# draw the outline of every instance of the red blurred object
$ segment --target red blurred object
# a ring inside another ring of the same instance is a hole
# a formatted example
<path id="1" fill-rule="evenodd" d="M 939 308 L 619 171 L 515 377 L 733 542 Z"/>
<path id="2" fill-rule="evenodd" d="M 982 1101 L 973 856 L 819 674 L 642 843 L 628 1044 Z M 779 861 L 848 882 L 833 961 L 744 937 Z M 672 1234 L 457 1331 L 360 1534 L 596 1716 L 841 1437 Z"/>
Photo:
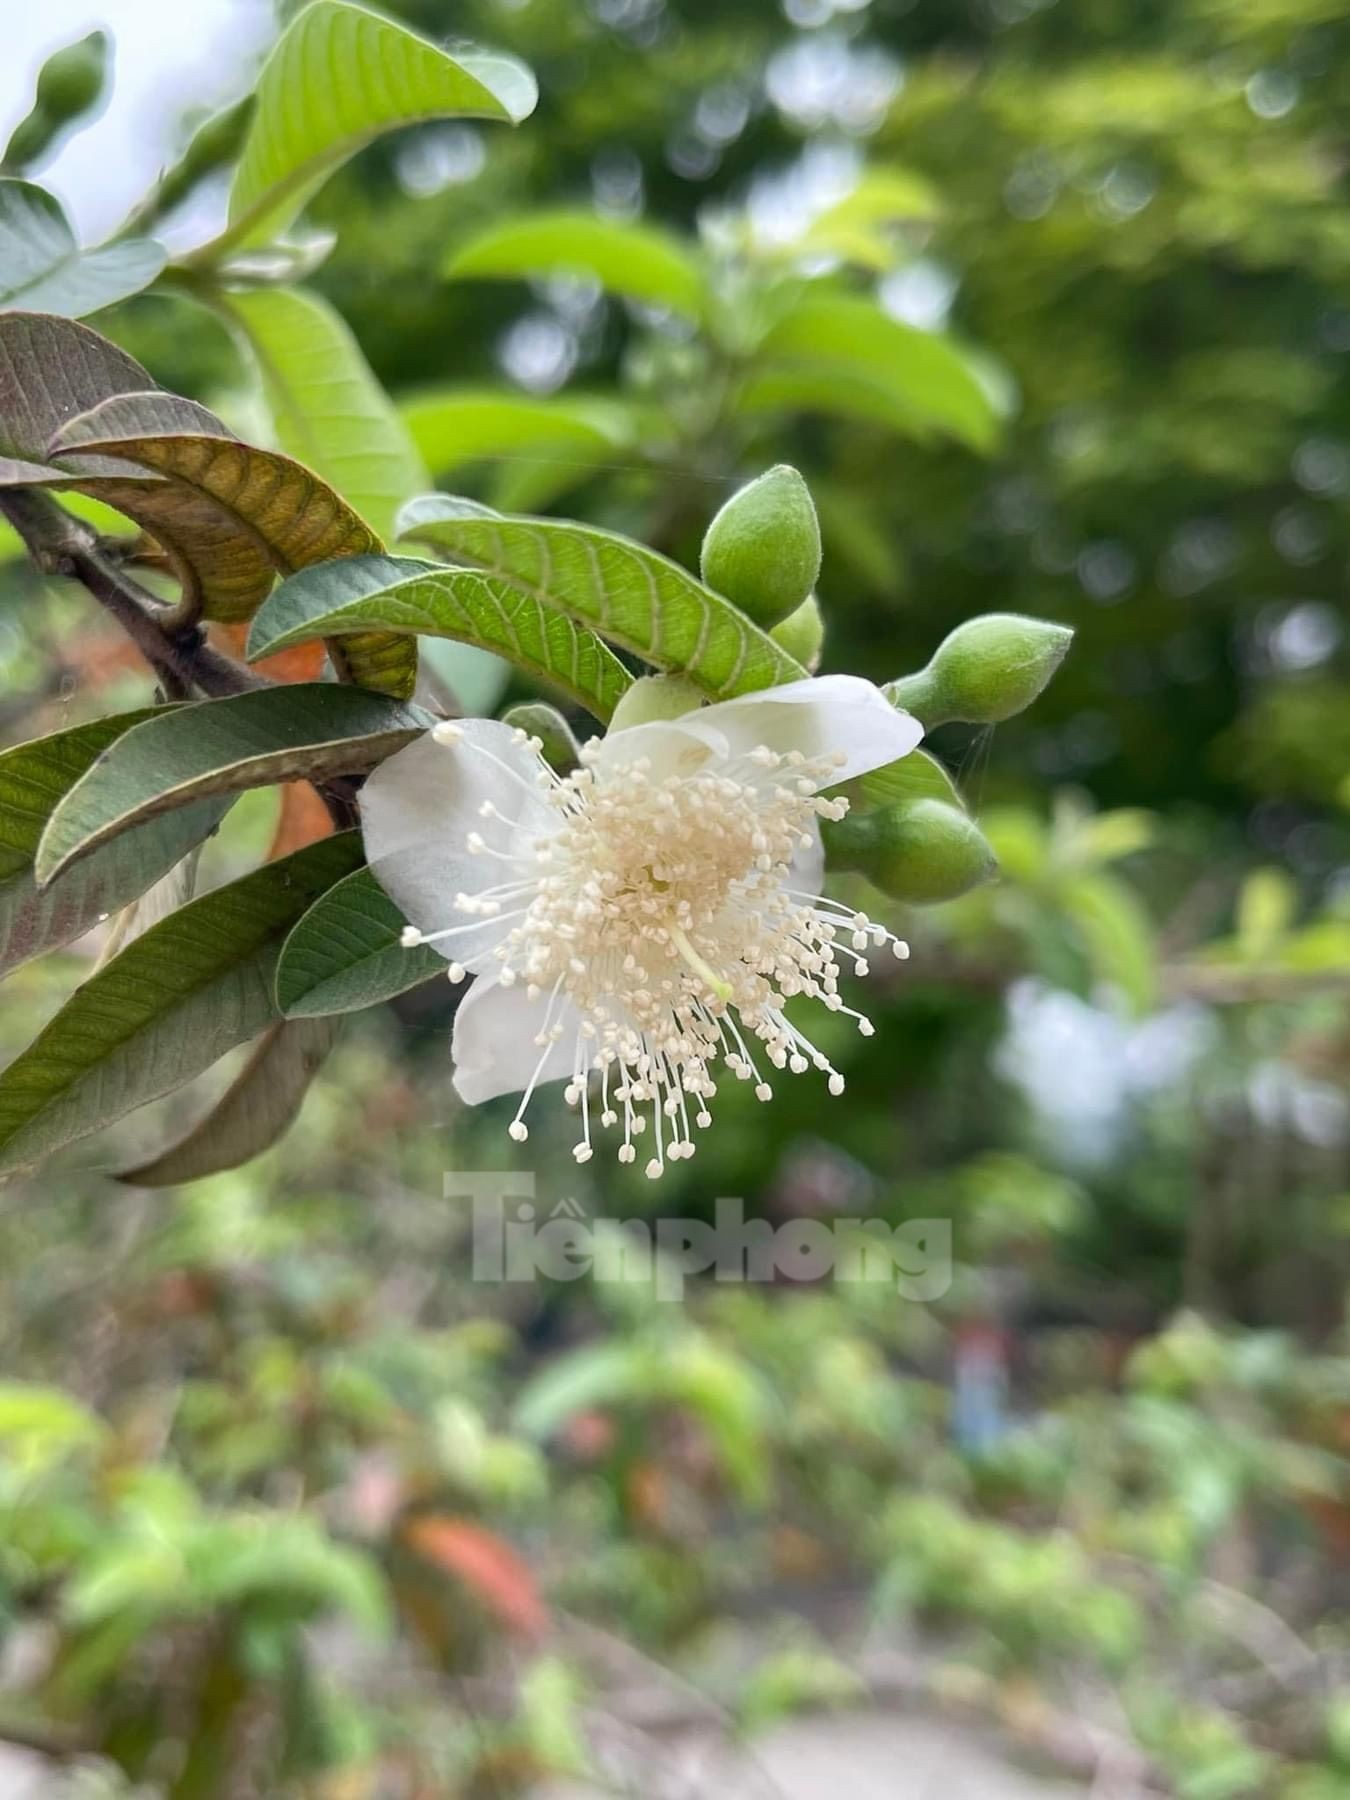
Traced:
<path id="1" fill-rule="evenodd" d="M 507 1628 L 526 1638 L 537 1639 L 546 1632 L 550 1620 L 533 1574 L 515 1550 L 501 1538 L 471 1521 L 435 1516 L 422 1516 L 409 1521 L 402 1534 L 407 1545 L 425 1560 L 459 1579 Z"/>

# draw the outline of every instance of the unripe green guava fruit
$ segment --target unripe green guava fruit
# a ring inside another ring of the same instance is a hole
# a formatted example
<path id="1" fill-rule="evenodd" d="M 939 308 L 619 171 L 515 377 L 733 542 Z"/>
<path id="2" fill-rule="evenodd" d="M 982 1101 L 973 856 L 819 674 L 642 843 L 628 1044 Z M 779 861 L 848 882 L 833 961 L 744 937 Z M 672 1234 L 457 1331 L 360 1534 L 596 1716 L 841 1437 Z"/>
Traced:
<path id="1" fill-rule="evenodd" d="M 625 692 L 615 709 L 608 728 L 610 732 L 636 725 L 678 718 L 698 708 L 707 698 L 706 694 L 685 676 L 674 674 L 639 677 Z"/>
<path id="2" fill-rule="evenodd" d="M 787 618 L 812 594 L 821 567 L 821 540 L 815 507 L 803 477 L 789 465 L 777 465 L 735 493 L 714 517 L 703 539 L 700 570 L 706 584 L 735 604 L 759 625 L 767 628 Z"/>
<path id="3" fill-rule="evenodd" d="M 543 759 L 559 773 L 567 774 L 579 765 L 579 744 L 566 719 L 555 707 L 541 701 L 519 703 L 502 713 L 502 722 L 540 741 Z"/>
<path id="4" fill-rule="evenodd" d="M 890 685 L 887 696 L 913 713 L 927 729 L 953 720 L 994 725 L 1024 710 L 1040 695 L 1063 660 L 1073 636 L 1072 628 L 1022 615 L 994 613 L 968 620 L 948 635 L 925 668 Z"/>
<path id="5" fill-rule="evenodd" d="M 107 71 L 108 33 L 97 29 L 76 42 L 56 51 L 45 61 L 38 75 L 33 108 L 15 129 L 4 152 L 4 167 L 13 170 L 24 168 L 44 153 L 58 132 L 94 106 L 102 94 Z"/>
<path id="6" fill-rule="evenodd" d="M 956 806 L 934 799 L 921 799 L 896 807 L 849 815 L 822 828 L 829 865 L 859 872 L 890 897 L 913 904 L 933 904 L 956 898 L 994 876 L 997 865 L 991 846 L 970 817 Z"/>
<path id="7" fill-rule="evenodd" d="M 205 178 L 235 158 L 241 149 L 256 108 L 256 94 L 250 93 L 228 108 L 204 121 L 192 137 L 180 161 L 167 172 L 155 194 L 156 215 L 170 212 Z"/>
<path id="8" fill-rule="evenodd" d="M 824 640 L 824 620 L 817 598 L 811 594 L 792 613 L 771 628 L 770 635 L 779 646 L 813 674 L 819 662 Z"/>

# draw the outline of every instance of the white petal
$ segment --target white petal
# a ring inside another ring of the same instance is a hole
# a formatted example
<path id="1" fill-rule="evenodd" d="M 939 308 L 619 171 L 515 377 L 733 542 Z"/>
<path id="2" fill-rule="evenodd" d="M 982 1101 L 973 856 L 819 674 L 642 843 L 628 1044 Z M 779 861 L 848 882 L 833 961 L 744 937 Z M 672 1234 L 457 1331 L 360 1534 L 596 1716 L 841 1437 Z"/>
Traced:
<path id="1" fill-rule="evenodd" d="M 503 987 L 497 980 L 477 979 L 456 1012 L 452 1036 L 453 1084 L 461 1099 L 472 1105 L 526 1088 L 546 1051 L 534 1041 L 550 1012 L 547 994 L 531 1001 L 524 986 Z M 540 1084 L 571 1078 L 580 1014 L 561 995 L 552 1008 L 551 1022 L 562 1026 L 562 1036 L 548 1051 L 538 1080 Z"/>
<path id="2" fill-rule="evenodd" d="M 557 817 L 532 784 L 540 765 L 535 754 L 514 740 L 513 729 L 497 721 L 469 720 L 462 722 L 463 740 L 450 746 L 436 743 L 430 733 L 382 763 L 367 780 L 359 800 L 367 859 L 377 879 L 411 924 L 428 933 L 467 922 L 473 928 L 433 945 L 447 958 L 473 970 L 483 965 L 508 926 L 489 919 L 477 924 L 454 907 L 457 892 L 478 893 L 512 878 L 517 869 L 494 855 L 470 853 L 465 839 L 476 831 L 488 846 L 510 853 L 524 850 L 537 835 L 557 830 Z M 480 816 L 485 801 L 495 806 L 504 818 Z"/>
<path id="3" fill-rule="evenodd" d="M 698 728 L 713 728 L 728 741 L 734 754 L 744 754 L 762 744 L 779 753 L 795 749 L 810 757 L 840 751 L 847 759 L 835 779 L 841 783 L 902 757 L 918 746 L 924 732 L 913 716 L 892 706 L 875 684 L 856 676 L 837 674 L 807 679 L 717 703 L 697 715 Z"/>
<path id="4" fill-rule="evenodd" d="M 704 714 L 701 710 L 677 721 L 656 721 L 632 726 L 607 734 L 597 745 L 595 766 L 599 768 L 627 766 L 644 757 L 650 760 L 654 779 L 674 775 L 694 775 L 712 759 L 725 760 L 730 753 L 726 739 L 718 732 L 703 726 Z"/>

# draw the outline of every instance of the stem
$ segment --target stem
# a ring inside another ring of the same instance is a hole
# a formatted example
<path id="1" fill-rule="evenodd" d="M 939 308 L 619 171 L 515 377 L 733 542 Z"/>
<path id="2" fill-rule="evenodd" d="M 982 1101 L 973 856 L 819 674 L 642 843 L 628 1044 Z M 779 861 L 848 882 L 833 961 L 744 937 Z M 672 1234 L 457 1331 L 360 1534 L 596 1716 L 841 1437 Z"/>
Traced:
<path id="1" fill-rule="evenodd" d="M 207 645 L 197 624 L 173 630 L 168 610 L 101 548 L 97 534 L 39 489 L 17 487 L 0 493 L 0 510 L 22 538 L 32 560 L 41 571 L 79 581 L 118 622 L 139 649 L 169 697 L 183 697 L 194 688 L 211 698 L 236 694 L 266 685 L 265 681 Z"/>
<path id="2" fill-rule="evenodd" d="M 170 1790 L 172 1800 L 211 1800 L 229 1791 L 239 1746 L 237 1740 L 241 1712 L 249 1697 L 249 1684 L 236 1656 L 231 1630 L 227 1624 L 209 1653 L 200 1680 L 197 1712 L 184 1764 Z"/>
<path id="3" fill-rule="evenodd" d="M 928 730 L 949 721 L 952 716 L 940 702 L 936 681 L 930 665 L 921 670 L 888 683 L 882 690 L 890 703 L 911 713 Z"/>

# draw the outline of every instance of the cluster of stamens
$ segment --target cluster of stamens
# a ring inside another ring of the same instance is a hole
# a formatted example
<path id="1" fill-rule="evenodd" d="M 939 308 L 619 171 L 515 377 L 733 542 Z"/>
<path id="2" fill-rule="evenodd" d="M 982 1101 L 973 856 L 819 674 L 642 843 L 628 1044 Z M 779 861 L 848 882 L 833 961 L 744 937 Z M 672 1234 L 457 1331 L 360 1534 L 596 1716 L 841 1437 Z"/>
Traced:
<path id="1" fill-rule="evenodd" d="M 865 976 L 867 950 L 883 946 L 903 960 L 908 947 L 864 913 L 792 886 L 794 860 L 817 844 L 817 820 L 842 818 L 848 801 L 825 794 L 844 759 L 760 747 L 730 761 L 710 757 L 690 773 L 661 774 L 644 755 L 622 765 L 586 746 L 578 769 L 562 778 L 542 760 L 539 741 L 516 734 L 538 760 L 533 782 L 449 722 L 436 728 L 437 741 L 486 757 L 521 787 L 542 796 L 556 816 L 556 830 L 528 833 L 486 800 L 480 816 L 517 828 L 506 850 L 471 831 L 468 851 L 511 868 L 504 879 L 453 897 L 455 910 L 466 922 L 436 933 L 404 932 L 404 943 L 432 942 L 498 922 L 502 933 L 492 953 L 501 985 L 520 984 L 545 1005 L 537 1037 L 540 1058 L 508 1131 L 517 1142 L 528 1136 L 524 1115 L 535 1087 L 564 1035 L 564 1002 L 574 1038 L 566 1100 L 580 1109 L 581 1135 L 573 1154 L 582 1163 L 592 1156 L 592 1080 L 598 1075 L 599 1124 L 624 1128 L 618 1159 L 630 1164 L 650 1128 L 649 1177 L 695 1152 L 692 1130 L 710 1125 L 716 1063 L 767 1102 L 774 1092 L 764 1070 L 825 1073 L 831 1094 L 843 1093 L 844 1078 L 784 1011 L 787 1001 L 805 995 L 854 1020 L 863 1036 L 874 1029 L 838 992 L 841 962 Z M 465 968 L 452 962 L 450 979 L 463 980 Z"/>

